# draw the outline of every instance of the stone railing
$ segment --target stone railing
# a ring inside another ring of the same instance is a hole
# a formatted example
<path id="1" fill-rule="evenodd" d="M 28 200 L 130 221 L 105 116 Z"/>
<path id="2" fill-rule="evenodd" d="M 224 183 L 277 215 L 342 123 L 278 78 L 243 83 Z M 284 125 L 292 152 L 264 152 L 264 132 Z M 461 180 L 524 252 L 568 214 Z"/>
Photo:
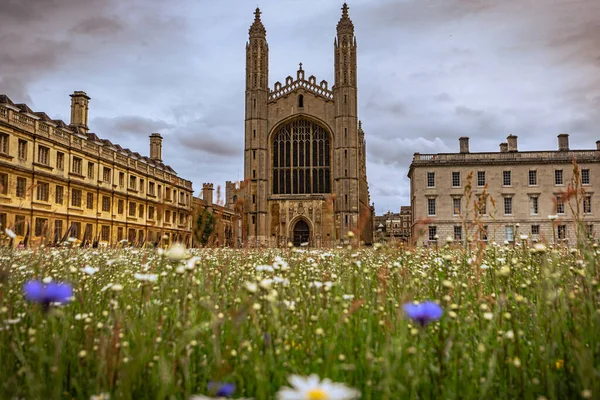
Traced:
<path id="1" fill-rule="evenodd" d="M 17 113 L 13 113 L 13 121 L 17 124 L 26 126 L 30 127 L 34 127 L 35 125 L 34 119 L 23 114 Z"/>
<path id="2" fill-rule="evenodd" d="M 98 150 L 98 149 L 97 145 L 94 144 L 87 141 L 85 141 L 84 144 L 84 148 L 93 152 L 97 152 Z"/>
<path id="3" fill-rule="evenodd" d="M 0 120 L 4 119 L 11 124 L 18 125 L 20 129 L 46 136 L 64 144 L 64 145 L 77 147 L 118 162 L 126 166 L 131 166 L 139 172 L 143 174 L 149 174 L 162 179 L 167 182 L 171 183 L 176 181 L 186 188 L 192 189 L 191 183 L 163 170 L 159 167 L 152 166 L 141 160 L 117 153 L 112 149 L 88 140 L 87 138 L 78 137 L 67 129 L 53 126 L 40 120 L 37 124 L 35 119 L 26 115 L 3 106 L 0 106 Z"/>
<path id="4" fill-rule="evenodd" d="M 413 159 L 413 163 L 432 163 L 475 162 L 512 161 L 534 161 L 538 162 L 561 161 L 571 161 L 574 157 L 578 160 L 596 160 L 600 159 L 600 152 L 592 150 L 575 150 L 573 151 L 543 151 L 521 152 L 501 152 L 479 153 L 459 153 L 425 154 L 415 153 Z"/>
<path id="5" fill-rule="evenodd" d="M 328 85 L 326 81 L 321 81 L 320 85 L 316 85 L 316 78 L 312 76 L 307 80 L 300 78 L 292 82 L 292 77 L 288 77 L 284 86 L 279 82 L 275 82 L 274 88 L 269 94 L 269 101 L 274 101 L 288 94 L 298 88 L 302 88 L 328 100 L 333 100 L 333 92 L 328 89 Z"/>
<path id="6" fill-rule="evenodd" d="M 69 138 L 69 134 L 62 131 L 58 129 L 54 128 L 52 131 L 52 134 L 53 138 L 63 143 L 68 145 L 70 142 Z"/>
<path id="7" fill-rule="evenodd" d="M 38 125 L 38 129 L 43 132 L 47 134 L 49 134 L 50 128 L 51 127 L 47 124 L 42 122 L 39 122 Z"/>

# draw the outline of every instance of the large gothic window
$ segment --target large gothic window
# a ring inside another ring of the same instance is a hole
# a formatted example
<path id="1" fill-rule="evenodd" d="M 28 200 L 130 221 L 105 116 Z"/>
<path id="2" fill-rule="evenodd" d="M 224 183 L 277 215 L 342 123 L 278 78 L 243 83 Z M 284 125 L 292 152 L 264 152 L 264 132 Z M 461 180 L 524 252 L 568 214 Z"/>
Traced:
<path id="1" fill-rule="evenodd" d="M 279 128 L 274 137 L 272 154 L 273 158 L 272 184 L 273 194 L 297 194 L 330 193 L 330 142 L 329 135 L 319 124 L 303 119 L 298 119 Z"/>

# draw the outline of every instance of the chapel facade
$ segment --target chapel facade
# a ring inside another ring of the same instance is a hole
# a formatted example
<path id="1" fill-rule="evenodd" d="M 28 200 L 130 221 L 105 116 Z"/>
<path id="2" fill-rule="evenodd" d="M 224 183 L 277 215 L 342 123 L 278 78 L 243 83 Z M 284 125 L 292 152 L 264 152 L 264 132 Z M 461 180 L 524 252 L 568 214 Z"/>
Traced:
<path id="1" fill-rule="evenodd" d="M 370 244 L 372 240 L 372 215 L 366 171 L 366 142 L 357 110 L 357 47 L 353 24 L 348 14 L 348 6 L 344 4 L 334 40 L 334 84 L 331 88 L 326 80 L 317 81 L 315 75 L 306 76 L 301 63 L 295 78 L 289 75 L 283 83 L 277 82 L 269 88 L 269 48 L 266 37 L 266 32 L 257 7 L 254 21 L 249 30 L 249 40 L 246 45 L 245 138 L 244 151 L 244 183 L 241 192 L 243 227 L 242 241 L 248 246 L 281 246 L 291 242 L 297 245 L 316 247 L 335 245 L 348 238 L 348 232 L 354 232 L 352 240 Z"/>

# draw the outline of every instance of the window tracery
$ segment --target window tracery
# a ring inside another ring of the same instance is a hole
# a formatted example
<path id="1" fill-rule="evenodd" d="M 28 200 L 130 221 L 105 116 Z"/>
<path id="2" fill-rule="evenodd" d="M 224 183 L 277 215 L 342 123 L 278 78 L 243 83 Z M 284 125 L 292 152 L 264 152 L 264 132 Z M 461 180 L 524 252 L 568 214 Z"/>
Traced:
<path id="1" fill-rule="evenodd" d="M 272 194 L 309 194 L 330 193 L 330 140 L 329 135 L 319 124 L 303 119 L 299 119 L 282 126 L 274 136 L 272 151 L 273 168 L 272 173 Z"/>

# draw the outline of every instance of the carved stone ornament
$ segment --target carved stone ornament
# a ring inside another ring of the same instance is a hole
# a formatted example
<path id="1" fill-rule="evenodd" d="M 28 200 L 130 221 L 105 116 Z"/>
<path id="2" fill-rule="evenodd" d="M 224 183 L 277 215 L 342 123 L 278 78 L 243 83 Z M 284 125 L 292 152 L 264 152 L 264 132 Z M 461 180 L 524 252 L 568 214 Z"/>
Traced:
<path id="1" fill-rule="evenodd" d="M 304 214 L 305 209 L 304 211 L 303 203 L 301 202 L 298 203 L 298 208 L 297 210 L 298 214 L 302 215 L 303 214 Z"/>

